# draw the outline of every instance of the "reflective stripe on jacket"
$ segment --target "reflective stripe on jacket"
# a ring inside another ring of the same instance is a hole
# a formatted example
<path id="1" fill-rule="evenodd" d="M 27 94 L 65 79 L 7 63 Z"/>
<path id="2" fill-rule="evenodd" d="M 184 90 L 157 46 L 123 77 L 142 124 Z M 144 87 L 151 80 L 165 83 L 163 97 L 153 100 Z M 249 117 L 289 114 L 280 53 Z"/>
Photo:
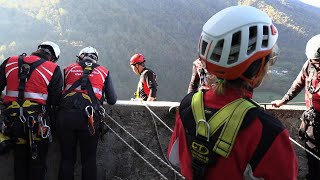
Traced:
<path id="1" fill-rule="evenodd" d="M 99 67 L 94 68 L 93 72 L 88 76 L 89 81 L 90 80 L 94 93 L 98 100 L 101 100 L 103 93 L 104 82 L 108 75 L 108 70 L 102 66 L 97 66 Z M 74 63 L 65 68 L 64 72 L 65 82 L 65 87 L 64 92 L 73 85 L 76 81 L 82 77 L 83 72 L 83 68 L 77 63 Z M 77 92 L 82 92 L 86 94 L 88 94 L 89 93 L 85 90 L 81 90 L 80 86 L 73 90 Z"/>
<path id="2" fill-rule="evenodd" d="M 24 97 L 32 101 L 36 102 L 40 104 L 45 104 L 48 97 L 48 86 L 50 82 L 57 64 L 47 61 L 37 67 L 31 74 L 28 80 L 26 81 Z M 14 56 L 9 58 L 5 68 L 6 78 L 7 83 L 6 94 L 4 97 L 4 104 L 9 103 L 18 99 L 19 90 L 18 89 L 19 85 L 18 70 L 18 56 Z M 32 63 L 40 60 L 40 57 L 32 55 L 24 57 L 24 62 L 31 64 Z"/>

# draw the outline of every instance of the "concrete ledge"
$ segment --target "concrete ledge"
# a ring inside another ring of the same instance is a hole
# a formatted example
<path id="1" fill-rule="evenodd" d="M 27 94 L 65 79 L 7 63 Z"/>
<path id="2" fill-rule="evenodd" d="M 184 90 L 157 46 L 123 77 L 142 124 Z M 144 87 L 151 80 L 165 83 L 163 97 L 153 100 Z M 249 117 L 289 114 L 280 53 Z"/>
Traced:
<path id="1" fill-rule="evenodd" d="M 153 119 L 149 111 L 141 102 L 131 101 L 124 101 L 120 100 L 113 106 L 109 106 L 105 105 L 107 111 L 118 123 L 158 156 L 163 159 L 167 156 L 167 146 L 170 139 L 171 133 L 158 119 Z M 130 149 L 112 132 L 108 131 L 104 141 L 100 141 L 98 145 L 97 155 L 98 175 L 98 180 L 125 179 L 137 179 L 141 180 L 160 179 L 162 178 Z M 154 166 L 164 175 L 169 179 L 174 179 L 173 171 L 163 164 L 140 145 L 131 137 L 121 129 L 110 119 L 106 119 L 106 123 L 140 154 Z M 298 119 L 303 111 L 303 106 L 284 106 L 279 109 L 272 108 L 267 106 L 266 110 L 279 118 L 288 129 L 292 138 L 298 140 L 297 134 L 300 121 Z M 154 111 L 169 127 L 173 129 L 175 121 L 175 116 L 174 112 L 168 112 L 169 108 L 178 106 L 179 102 L 154 101 L 156 102 L 146 102 L 152 111 Z M 50 146 L 48 160 L 48 180 L 56 180 L 57 176 L 60 157 L 58 144 L 55 140 Z M 0 157 L 0 178 L 6 180 L 13 180 L 13 158 L 11 153 Z M 304 151 L 293 144 L 299 160 L 299 175 L 298 179 L 303 179 L 302 177 L 306 174 L 307 166 Z M 81 173 L 80 158 L 79 156 L 75 168 L 75 180 L 81 180 Z"/>

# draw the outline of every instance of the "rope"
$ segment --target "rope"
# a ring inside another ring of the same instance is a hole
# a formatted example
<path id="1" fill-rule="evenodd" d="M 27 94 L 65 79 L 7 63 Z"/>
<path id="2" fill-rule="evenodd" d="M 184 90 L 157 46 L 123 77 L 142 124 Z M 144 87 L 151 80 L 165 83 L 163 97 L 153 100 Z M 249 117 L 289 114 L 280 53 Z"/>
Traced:
<path id="1" fill-rule="evenodd" d="M 149 112 L 155 116 L 165 127 L 168 127 L 166 128 L 172 132 L 174 131 L 166 124 L 166 123 L 161 120 L 162 119 L 158 117 L 146 104 L 142 101 L 140 101 L 149 111 Z"/>
<path id="2" fill-rule="evenodd" d="M 155 120 L 153 114 L 149 111 L 153 121 L 155 128 L 157 136 L 158 141 L 162 154 L 162 155 L 168 164 L 169 165 L 172 167 L 172 165 L 168 159 L 167 158 L 164 152 L 164 150 L 160 142 L 160 138 L 158 128 Z M 176 180 L 176 175 L 174 172 L 174 180 Z"/>
<path id="3" fill-rule="evenodd" d="M 104 122 L 104 123 L 118 138 L 125 144 L 137 155 L 146 163 L 155 171 L 164 179 L 169 180 L 160 172 L 149 162 L 144 158 L 131 146 L 123 139 L 122 139 L 120 135 L 114 131 L 111 127 Z"/>
<path id="4" fill-rule="evenodd" d="M 148 148 L 136 138 L 129 132 L 125 129 L 115 120 L 107 113 L 105 113 L 109 119 L 113 121 L 116 124 L 124 131 L 129 135 L 137 142 L 148 151 L 153 155 L 160 161 L 164 164 L 170 169 L 180 176 L 183 180 L 184 179 L 186 178 L 183 176 L 172 167 L 170 166 L 164 161 Z M 105 121 L 104 123 L 106 124 Z"/>
<path id="5" fill-rule="evenodd" d="M 289 136 L 290 141 L 291 141 L 298 146 L 303 149 L 307 152 L 313 156 L 317 159 L 320 160 L 320 158 L 309 150 L 304 147 L 297 142 L 293 139 L 290 137 Z"/>

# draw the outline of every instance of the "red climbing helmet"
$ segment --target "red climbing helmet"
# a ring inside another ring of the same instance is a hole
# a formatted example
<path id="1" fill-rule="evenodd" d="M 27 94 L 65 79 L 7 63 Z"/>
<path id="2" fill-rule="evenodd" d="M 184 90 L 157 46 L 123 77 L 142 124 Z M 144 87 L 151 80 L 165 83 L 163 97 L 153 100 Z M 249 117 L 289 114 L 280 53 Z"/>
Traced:
<path id="1" fill-rule="evenodd" d="M 141 54 L 136 54 L 132 56 L 130 60 L 130 65 L 134 65 L 140 63 L 144 63 L 145 61 L 145 59 L 143 55 Z"/>

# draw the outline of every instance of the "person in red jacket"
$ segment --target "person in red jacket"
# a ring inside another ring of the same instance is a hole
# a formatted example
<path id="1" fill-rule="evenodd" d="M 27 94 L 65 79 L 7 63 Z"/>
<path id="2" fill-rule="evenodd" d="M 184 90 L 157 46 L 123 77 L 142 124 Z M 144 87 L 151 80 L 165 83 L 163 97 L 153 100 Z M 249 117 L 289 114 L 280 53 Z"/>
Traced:
<path id="1" fill-rule="evenodd" d="M 82 180 L 97 180 L 96 150 L 97 150 L 98 139 L 102 136 L 103 120 L 104 110 L 102 106 L 104 101 L 111 105 L 115 104 L 117 100 L 117 97 L 113 87 L 110 72 L 104 67 L 98 64 L 99 56 L 97 50 L 90 46 L 82 49 L 79 54 L 77 62 L 70 65 L 64 69 L 65 85 L 59 111 L 57 123 L 57 133 L 60 144 L 61 158 L 59 173 L 59 180 L 69 180 L 74 179 L 74 167 L 77 157 L 77 142 L 80 146 L 82 171 Z"/>
<path id="2" fill-rule="evenodd" d="M 131 67 L 135 74 L 140 75 L 140 79 L 135 94 L 135 98 L 144 100 L 145 101 L 154 101 L 156 100 L 157 86 L 156 76 L 154 72 L 146 67 L 145 64 L 145 57 L 141 54 L 136 54 L 131 57 L 130 62 Z"/>
<path id="3" fill-rule="evenodd" d="M 6 92 L 2 101 L 6 107 L 5 114 L 7 118 L 4 123 L 4 135 L 10 137 L 14 152 L 14 174 L 15 180 L 44 180 L 46 176 L 46 162 L 50 132 L 49 124 L 54 124 L 54 119 L 47 116 L 55 114 L 56 107 L 59 105 L 63 83 L 62 73 L 59 67 L 55 62 L 59 59 L 60 49 L 58 45 L 49 41 L 45 41 L 39 45 L 37 50 L 30 55 L 23 54 L 19 56 L 13 56 L 5 60 L 0 67 L 0 87 L 1 93 L 6 86 Z"/>
<path id="4" fill-rule="evenodd" d="M 298 174 L 297 159 L 289 138 L 288 131 L 279 120 L 266 112 L 252 100 L 253 89 L 259 86 L 267 72 L 270 65 L 274 64 L 275 60 L 272 53 L 278 37 L 278 33 L 269 16 L 260 10 L 250 6 L 233 6 L 222 10 L 214 15 L 205 23 L 199 42 L 198 50 L 199 58 L 205 61 L 207 70 L 218 78 L 217 82 L 211 89 L 189 94 L 182 100 L 176 116 L 176 121 L 173 133 L 168 148 L 168 155 L 171 163 L 180 167 L 182 175 L 188 180 L 205 180 L 217 179 L 221 180 L 242 179 L 295 180 Z"/>
<path id="5" fill-rule="evenodd" d="M 320 78 L 320 33 L 310 39 L 307 43 L 306 48 L 306 52 L 307 60 L 304 64 L 300 72 L 293 83 L 291 87 L 281 100 L 276 100 L 271 102 L 272 106 L 279 107 L 289 102 L 295 97 L 305 88 L 305 99 L 307 110 L 302 114 L 301 119 L 302 121 L 299 130 L 299 135 L 301 139 L 306 139 L 305 147 L 317 156 L 320 157 L 320 90 Z M 311 154 L 307 152 L 308 166 L 308 173 L 306 177 L 307 180 L 316 180 L 320 179 L 320 161 Z"/>

